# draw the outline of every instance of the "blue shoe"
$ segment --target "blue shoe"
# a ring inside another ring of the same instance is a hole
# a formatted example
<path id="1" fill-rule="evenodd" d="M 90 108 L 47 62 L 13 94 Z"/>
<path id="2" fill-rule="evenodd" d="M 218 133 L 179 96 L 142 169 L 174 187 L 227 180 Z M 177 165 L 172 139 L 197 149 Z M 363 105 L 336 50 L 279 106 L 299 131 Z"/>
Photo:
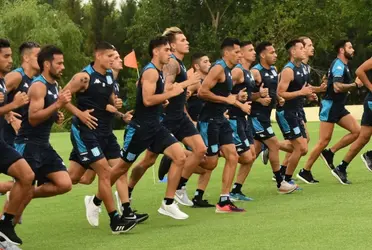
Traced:
<path id="1" fill-rule="evenodd" d="M 303 190 L 303 188 L 299 187 L 292 178 L 290 181 L 287 182 L 292 185 L 296 185 L 297 186 L 296 190 L 299 191 Z"/>
<path id="2" fill-rule="evenodd" d="M 253 201 L 253 199 L 244 195 L 243 193 L 230 193 L 229 195 L 231 200 L 234 201 Z"/>

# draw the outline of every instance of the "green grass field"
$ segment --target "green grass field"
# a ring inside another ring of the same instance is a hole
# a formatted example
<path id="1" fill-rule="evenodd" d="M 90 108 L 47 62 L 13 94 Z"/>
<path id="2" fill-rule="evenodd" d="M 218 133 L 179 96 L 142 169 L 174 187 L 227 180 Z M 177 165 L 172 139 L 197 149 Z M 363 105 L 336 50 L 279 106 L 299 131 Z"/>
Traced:
<path id="1" fill-rule="evenodd" d="M 22 225 L 17 226 L 17 232 L 24 242 L 22 249 L 158 249 L 281 249 L 285 248 L 298 249 L 370 249 L 369 237 L 372 226 L 372 219 L 370 214 L 372 193 L 371 186 L 372 176 L 362 164 L 359 156 L 350 164 L 349 177 L 353 184 L 348 186 L 340 185 L 332 175 L 320 158 L 316 163 L 313 172 L 314 176 L 321 182 L 317 185 L 308 185 L 298 182 L 304 190 L 288 195 L 279 195 L 276 191 L 275 184 L 271 180 L 272 175 L 271 168 L 262 164 L 261 160 L 257 160 L 252 171 L 242 191 L 256 200 L 238 204 L 248 211 L 241 214 L 216 214 L 213 209 L 181 208 L 191 216 L 187 221 L 178 221 L 158 214 L 157 210 L 164 195 L 165 183 L 153 183 L 151 170 L 146 174 L 133 192 L 133 207 L 141 212 L 150 213 L 150 219 L 125 235 L 112 235 L 108 225 L 108 217 L 104 208 L 101 215 L 99 228 L 92 228 L 85 219 L 84 195 L 93 195 L 97 189 L 97 182 L 89 186 L 76 185 L 69 194 L 51 198 L 33 200 L 25 212 Z M 212 177 L 211 181 L 204 197 L 213 203 L 217 202 L 220 190 L 223 160 L 222 158 Z M 71 146 L 68 133 L 52 134 L 51 142 L 67 164 Z M 311 136 L 309 151 L 316 142 L 318 135 L 319 123 L 308 123 Z M 195 190 L 197 176 L 193 176 L 187 185 L 190 197 Z M 345 132 L 337 126 L 334 133 L 332 143 L 342 137 Z M 347 150 L 342 150 L 335 156 L 335 165 L 340 162 Z M 303 166 L 307 157 L 303 157 L 298 168 Z M 123 131 L 118 131 L 117 136 L 122 140 Z M 275 130 L 281 138 L 279 129 L 275 126 Z"/>

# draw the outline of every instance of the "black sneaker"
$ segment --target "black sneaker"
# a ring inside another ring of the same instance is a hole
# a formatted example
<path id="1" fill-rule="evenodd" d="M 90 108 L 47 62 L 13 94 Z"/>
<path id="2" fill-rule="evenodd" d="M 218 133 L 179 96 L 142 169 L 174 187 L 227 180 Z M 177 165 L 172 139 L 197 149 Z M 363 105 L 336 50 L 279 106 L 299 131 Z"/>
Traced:
<path id="1" fill-rule="evenodd" d="M 261 159 L 264 164 L 264 165 L 268 165 L 267 164 L 269 160 L 269 149 L 267 147 L 262 151 L 261 155 Z"/>
<path id="2" fill-rule="evenodd" d="M 159 180 L 163 180 L 165 176 L 168 172 L 170 168 L 172 161 L 172 160 L 165 155 L 164 155 L 161 160 L 158 171 L 158 174 Z"/>
<path id="3" fill-rule="evenodd" d="M 361 158 L 364 164 L 368 170 L 372 172 L 372 158 L 371 158 L 369 153 L 367 151 L 365 154 L 364 152 L 361 156 Z"/>
<path id="4" fill-rule="evenodd" d="M 331 152 L 330 149 L 324 149 L 321 154 L 321 157 L 324 161 L 330 170 L 336 169 L 335 168 L 333 164 L 334 153 Z"/>
<path id="5" fill-rule="evenodd" d="M 207 201 L 209 200 L 203 200 L 199 198 L 195 198 L 195 196 L 192 200 L 192 201 L 194 205 L 191 207 L 196 208 L 205 208 L 214 207 L 216 206 L 211 204 Z"/>
<path id="6" fill-rule="evenodd" d="M 311 171 L 307 171 L 303 169 L 301 169 L 301 170 L 297 175 L 298 178 L 302 181 L 308 184 L 315 184 L 320 182 L 316 180 L 315 180 L 312 175 Z"/>
<path id="7" fill-rule="evenodd" d="M 149 215 L 147 214 L 141 214 L 137 213 L 137 211 L 135 210 L 129 213 L 130 214 L 123 215 L 123 218 L 126 220 L 130 221 L 134 221 L 138 224 L 142 222 L 143 222 L 149 218 Z"/>
<path id="8" fill-rule="evenodd" d="M 11 222 L 9 221 L 0 220 L 0 236 L 6 240 L 6 241 L 15 245 L 20 245 L 23 243 L 22 241 L 17 235 Z"/>
<path id="9" fill-rule="evenodd" d="M 347 175 L 346 171 L 343 171 L 338 168 L 340 167 L 338 167 L 334 168 L 331 172 L 332 174 L 341 184 L 346 185 L 350 184 L 352 183 L 347 180 Z"/>
<path id="10" fill-rule="evenodd" d="M 113 234 L 116 234 L 125 233 L 129 231 L 135 227 L 137 223 L 136 220 L 126 220 L 124 217 L 116 216 L 111 220 L 110 226 Z"/>

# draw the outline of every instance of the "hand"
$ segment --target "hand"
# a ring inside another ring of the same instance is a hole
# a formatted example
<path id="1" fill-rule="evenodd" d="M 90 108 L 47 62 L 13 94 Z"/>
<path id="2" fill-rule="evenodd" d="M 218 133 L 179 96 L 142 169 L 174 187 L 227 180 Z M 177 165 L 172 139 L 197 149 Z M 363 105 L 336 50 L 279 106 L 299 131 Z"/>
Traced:
<path id="1" fill-rule="evenodd" d="M 133 118 L 133 114 L 134 110 L 129 110 L 131 111 L 126 112 L 122 118 L 124 122 L 128 124 L 132 119 Z"/>
<path id="2" fill-rule="evenodd" d="M 237 99 L 242 102 L 243 102 L 247 101 L 248 97 L 248 95 L 246 91 L 246 87 L 244 88 L 243 89 L 239 91 Z"/>
<path id="3" fill-rule="evenodd" d="M 93 109 L 89 109 L 91 110 L 86 110 L 80 114 L 78 118 L 79 118 L 81 122 L 87 126 L 89 128 L 93 130 L 94 129 L 99 125 L 97 123 L 98 119 L 90 114 L 91 113 L 95 110 Z"/>
<path id="4" fill-rule="evenodd" d="M 256 100 L 262 105 L 265 106 L 269 106 L 271 103 L 272 98 L 268 97 L 264 97 L 266 98 L 260 98 Z"/>
<path id="5" fill-rule="evenodd" d="M 122 99 L 117 96 L 118 95 L 115 95 L 114 104 L 115 108 L 120 109 L 121 108 L 123 104 Z"/>
<path id="6" fill-rule="evenodd" d="M 179 84 L 173 84 L 171 89 L 170 92 L 172 93 L 172 97 L 177 96 L 184 92 L 184 91 L 183 87 Z"/>
<path id="7" fill-rule="evenodd" d="M 22 92 L 17 92 L 15 96 L 14 95 L 13 103 L 15 104 L 16 108 L 18 108 L 25 105 L 29 103 L 29 99 L 26 93 Z"/>
<path id="8" fill-rule="evenodd" d="M 283 106 L 285 102 L 285 99 L 284 98 L 279 96 L 278 98 L 278 102 L 279 106 Z"/>
<path id="9" fill-rule="evenodd" d="M 187 90 L 186 95 L 186 99 L 189 99 L 190 98 L 192 94 L 191 91 Z"/>
<path id="10" fill-rule="evenodd" d="M 105 110 L 111 113 L 114 113 L 118 111 L 117 108 L 110 104 L 108 104 L 107 103 L 106 108 Z"/>
<path id="11" fill-rule="evenodd" d="M 56 123 L 59 125 L 63 123 L 64 119 L 64 113 L 60 111 L 57 111 L 57 117 L 58 115 Z"/>
<path id="12" fill-rule="evenodd" d="M 260 96 L 261 97 L 263 98 L 268 96 L 268 88 L 264 88 L 263 85 L 262 83 L 259 90 Z"/>
<path id="13" fill-rule="evenodd" d="M 246 113 L 249 114 L 251 113 L 251 102 L 249 101 L 250 102 L 246 102 L 242 105 L 241 110 Z"/>
<path id="14" fill-rule="evenodd" d="M 162 105 L 164 109 L 165 108 L 168 106 L 169 102 L 168 100 L 165 100 Z"/>
<path id="15" fill-rule="evenodd" d="M 307 96 L 307 98 L 310 102 L 314 101 L 318 101 L 318 96 L 314 93 L 310 94 L 312 95 Z"/>
<path id="16" fill-rule="evenodd" d="M 70 90 L 66 89 L 65 89 L 60 92 L 59 93 L 58 98 L 56 104 L 58 108 L 60 108 L 64 106 L 71 101 L 71 97 L 72 98 Z"/>
<path id="17" fill-rule="evenodd" d="M 226 110 L 223 115 L 225 115 L 223 116 L 227 119 L 229 119 L 228 110 Z"/>
<path id="18" fill-rule="evenodd" d="M 190 84 L 188 84 L 188 86 L 197 84 L 201 82 L 201 77 L 199 73 L 197 72 L 196 72 L 192 74 L 191 75 L 189 78 Z"/>
<path id="19" fill-rule="evenodd" d="M 230 105 L 235 105 L 233 104 L 237 101 L 236 96 L 232 95 L 228 95 L 230 96 L 226 97 L 226 103 Z"/>
<path id="20" fill-rule="evenodd" d="M 312 94 L 313 92 L 312 86 L 310 85 L 305 84 L 302 88 L 301 91 L 301 95 L 303 96 L 307 96 Z"/>
<path id="21" fill-rule="evenodd" d="M 21 121 L 22 116 L 19 114 L 15 112 L 9 112 L 8 114 L 7 121 L 12 127 L 17 135 L 18 133 L 18 132 L 21 126 L 22 120 Z"/>
<path id="22" fill-rule="evenodd" d="M 364 84 L 362 82 L 359 78 L 358 76 L 355 80 L 356 87 L 359 88 L 363 87 Z"/>
<path id="23" fill-rule="evenodd" d="M 4 97 L 4 93 L 0 92 L 0 103 L 3 103 L 5 98 Z"/>

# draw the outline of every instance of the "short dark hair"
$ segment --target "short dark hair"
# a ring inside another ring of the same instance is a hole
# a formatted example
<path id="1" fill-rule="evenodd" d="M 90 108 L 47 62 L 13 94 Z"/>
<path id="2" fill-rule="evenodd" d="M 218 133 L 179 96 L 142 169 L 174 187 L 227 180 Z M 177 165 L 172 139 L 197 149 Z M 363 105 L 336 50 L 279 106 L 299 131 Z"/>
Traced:
<path id="1" fill-rule="evenodd" d="M 253 45 L 254 44 L 250 41 L 242 41 L 240 44 L 240 45 L 242 48 L 249 45 Z"/>
<path id="2" fill-rule="evenodd" d="M 344 40 L 340 40 L 336 41 L 335 46 L 334 44 L 334 49 L 337 54 L 339 53 L 340 49 L 345 47 L 346 43 L 350 42 L 350 40 L 346 39 L 342 39 Z"/>
<path id="3" fill-rule="evenodd" d="M 63 54 L 62 50 L 57 47 L 53 45 L 47 45 L 41 49 L 38 55 L 37 61 L 40 68 L 40 71 L 41 73 L 44 69 L 44 62 L 47 61 L 51 62 L 54 59 L 54 55 L 63 55 Z"/>
<path id="4" fill-rule="evenodd" d="M 304 45 L 304 44 L 301 40 L 297 39 L 293 39 L 286 43 L 285 48 L 288 52 L 291 48 L 292 48 L 298 43 L 300 43 Z"/>
<path id="5" fill-rule="evenodd" d="M 221 44 L 220 48 L 222 49 L 220 50 L 224 50 L 225 48 L 234 47 L 234 45 L 236 45 L 240 46 L 240 41 L 236 38 L 226 37 L 228 38 L 225 38 Z"/>
<path id="6" fill-rule="evenodd" d="M 105 50 L 116 50 L 115 46 L 114 46 L 108 42 L 104 41 L 100 41 L 102 42 L 98 42 L 95 47 L 95 52 Z"/>
<path id="7" fill-rule="evenodd" d="M 164 46 L 170 43 L 168 37 L 164 36 L 158 36 L 150 41 L 148 49 L 149 54 L 152 59 L 153 55 L 153 49 L 158 48 L 156 47 Z"/>
<path id="8" fill-rule="evenodd" d="M 207 54 L 205 53 L 199 52 L 194 53 L 191 57 L 192 67 L 195 71 L 194 65 L 199 63 L 200 59 L 205 56 L 207 56 Z"/>
<path id="9" fill-rule="evenodd" d="M 29 42 L 25 42 L 20 45 L 19 50 L 20 55 L 23 56 L 23 55 L 25 51 L 26 50 L 36 48 L 40 48 L 40 45 L 37 43 L 36 42 L 28 41 Z"/>
<path id="10" fill-rule="evenodd" d="M 0 51 L 4 48 L 10 48 L 10 42 L 6 39 L 4 39 L 0 38 Z"/>
<path id="11" fill-rule="evenodd" d="M 259 55 L 265 50 L 266 50 L 267 47 L 272 46 L 274 45 L 272 43 L 267 41 L 264 41 L 260 43 L 256 46 L 256 51 L 257 55 Z"/>

